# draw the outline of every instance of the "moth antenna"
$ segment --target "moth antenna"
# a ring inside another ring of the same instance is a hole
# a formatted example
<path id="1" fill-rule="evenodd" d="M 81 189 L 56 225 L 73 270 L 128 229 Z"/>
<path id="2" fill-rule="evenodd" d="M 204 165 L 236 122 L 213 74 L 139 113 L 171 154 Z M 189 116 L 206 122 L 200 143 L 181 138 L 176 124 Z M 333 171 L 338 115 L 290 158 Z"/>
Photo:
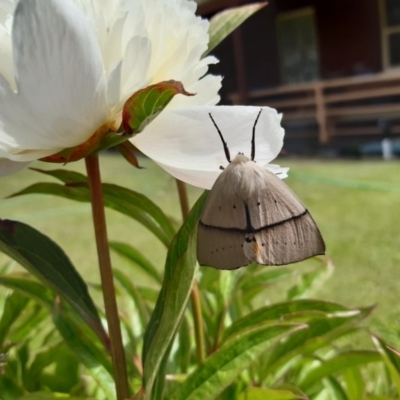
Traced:
<path id="1" fill-rule="evenodd" d="M 258 114 L 253 127 L 252 137 L 251 144 L 251 160 L 254 161 L 255 159 L 255 131 L 257 123 L 259 119 L 261 113 L 263 109 L 261 108 Z"/>
<path id="2" fill-rule="evenodd" d="M 225 154 L 226 157 L 228 162 L 231 163 L 230 154 L 227 144 L 225 141 L 221 132 L 213 118 L 210 112 L 209 115 L 215 127 L 216 128 L 222 142 Z"/>

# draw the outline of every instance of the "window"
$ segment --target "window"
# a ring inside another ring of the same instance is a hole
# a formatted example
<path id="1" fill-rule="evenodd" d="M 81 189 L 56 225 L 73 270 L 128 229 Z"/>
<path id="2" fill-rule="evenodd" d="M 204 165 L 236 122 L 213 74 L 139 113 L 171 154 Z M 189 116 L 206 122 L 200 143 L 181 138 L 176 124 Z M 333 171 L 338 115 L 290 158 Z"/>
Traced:
<path id="1" fill-rule="evenodd" d="M 305 8 L 290 12 L 280 14 L 277 18 L 277 35 L 280 60 L 282 82 L 287 84 L 313 81 L 319 79 L 319 60 L 314 10 L 311 8 Z"/>
<path id="2" fill-rule="evenodd" d="M 383 63 L 385 69 L 396 67 L 400 67 L 400 0 L 380 0 L 381 31 L 382 41 Z"/>

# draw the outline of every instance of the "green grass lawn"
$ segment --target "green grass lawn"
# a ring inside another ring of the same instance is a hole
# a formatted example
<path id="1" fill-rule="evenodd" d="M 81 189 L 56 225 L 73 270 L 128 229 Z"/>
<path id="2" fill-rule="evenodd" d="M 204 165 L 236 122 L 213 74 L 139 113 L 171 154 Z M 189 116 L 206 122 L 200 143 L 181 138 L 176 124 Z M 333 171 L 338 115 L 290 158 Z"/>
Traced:
<path id="1" fill-rule="evenodd" d="M 291 168 L 290 178 L 286 181 L 307 206 L 317 222 L 325 239 L 328 255 L 333 259 L 335 270 L 331 278 L 324 283 L 313 296 L 342 303 L 349 306 L 378 304 L 370 320 L 372 327 L 390 340 L 400 342 L 400 316 L 399 287 L 400 283 L 400 214 L 399 210 L 400 198 L 399 172 L 400 166 L 397 162 L 385 163 L 378 161 L 330 161 L 282 159 L 278 163 Z M 0 178 L 0 218 L 22 221 L 40 230 L 61 245 L 85 278 L 91 282 L 99 282 L 97 270 L 94 238 L 89 204 L 80 203 L 49 196 L 33 195 L 9 199 L 5 197 L 37 181 L 54 181 L 53 179 L 27 169 L 11 176 Z M 119 156 L 108 154 L 101 157 L 103 181 L 123 185 L 146 195 L 154 201 L 169 215 L 179 221 L 180 211 L 174 179 L 147 159 L 139 159 L 145 169 L 139 170 L 133 169 Z M 159 267 L 163 267 L 166 250 L 155 237 L 139 225 L 114 211 L 107 211 L 109 239 L 130 243 L 139 249 Z M 189 188 L 191 203 L 200 195 L 201 189 Z M 83 171 L 83 162 L 65 166 L 69 169 Z M 64 167 L 39 163 L 35 167 L 55 169 Z M 301 270 L 310 266 L 309 261 L 292 266 Z M 5 256 L 0 255 L 0 266 L 8 260 Z M 118 266 L 122 261 L 115 258 L 113 263 Z M 280 298 L 277 292 L 274 297 Z"/>

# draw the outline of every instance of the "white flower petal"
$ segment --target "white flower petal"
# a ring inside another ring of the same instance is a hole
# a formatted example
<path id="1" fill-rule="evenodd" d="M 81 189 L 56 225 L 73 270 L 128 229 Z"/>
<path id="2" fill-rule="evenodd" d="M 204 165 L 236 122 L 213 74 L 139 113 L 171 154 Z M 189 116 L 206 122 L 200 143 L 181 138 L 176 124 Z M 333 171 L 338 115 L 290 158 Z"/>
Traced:
<path id="1" fill-rule="evenodd" d="M 3 176 L 11 174 L 23 169 L 24 168 L 31 163 L 27 162 L 16 162 L 3 158 L 0 157 L 0 176 Z"/>
<path id="2" fill-rule="evenodd" d="M 143 2 L 147 28 L 152 41 L 152 56 L 148 74 L 154 83 L 172 79 L 181 81 L 186 89 L 193 84 L 207 72 L 206 64 L 213 63 L 212 58 L 200 61 L 202 55 L 207 48 L 208 42 L 208 22 L 195 15 L 196 3 L 185 0 L 148 0 Z M 205 66 L 202 71 L 198 68 L 199 64 Z M 193 75 L 194 70 L 198 70 L 198 76 Z"/>
<path id="3" fill-rule="evenodd" d="M 127 46 L 124 57 L 117 66 L 109 77 L 108 84 L 108 98 L 110 109 L 122 110 L 124 104 L 131 95 L 143 87 L 150 85 L 151 81 L 145 79 L 151 55 L 151 43 L 149 39 L 145 37 L 134 36 Z"/>
<path id="4" fill-rule="evenodd" d="M 280 167 L 279 165 L 273 164 L 267 164 L 269 165 L 265 165 L 265 168 L 269 170 L 279 177 L 281 179 L 286 179 L 288 176 L 289 168 L 287 167 Z"/>
<path id="5" fill-rule="evenodd" d="M 220 167 L 228 164 L 220 137 L 209 116 L 210 112 L 226 141 L 232 160 L 240 151 L 250 158 L 251 154 L 251 146 L 252 130 L 260 108 L 248 106 L 208 106 L 165 110 L 146 128 L 144 132 L 134 137 L 132 141 L 140 150 L 176 177 L 191 184 L 205 188 L 210 188 L 221 171 Z M 255 159 L 258 164 L 265 166 L 279 154 L 283 144 L 284 129 L 280 126 L 281 116 L 275 110 L 267 107 L 262 107 L 262 112 L 256 127 L 255 146 L 256 151 Z"/>
<path id="6" fill-rule="evenodd" d="M 0 90 L 0 139 L 3 149 L 8 147 L 17 148 L 22 160 L 32 160 L 29 150 L 46 150 L 49 155 L 60 149 L 76 146 L 88 139 L 109 117 L 110 113 L 106 99 L 106 83 L 100 49 L 90 23 L 80 9 L 70 0 L 25 0 L 19 2 L 14 16 L 13 37 L 14 60 L 18 92 L 14 95 L 10 89 L 3 86 Z"/>
<path id="7" fill-rule="evenodd" d="M 16 87 L 14 76 L 14 70 L 12 56 L 12 42 L 11 38 L 12 18 L 15 6 L 15 2 L 11 0 L 2 0 L 0 7 L 0 73 L 9 83 L 14 90 Z"/>

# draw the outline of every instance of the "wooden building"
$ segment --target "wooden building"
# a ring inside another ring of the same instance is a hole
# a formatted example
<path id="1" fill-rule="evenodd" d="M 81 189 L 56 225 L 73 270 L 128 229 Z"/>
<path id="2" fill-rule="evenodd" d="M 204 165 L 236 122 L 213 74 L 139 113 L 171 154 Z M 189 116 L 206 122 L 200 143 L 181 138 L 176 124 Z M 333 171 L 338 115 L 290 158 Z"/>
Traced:
<path id="1" fill-rule="evenodd" d="M 381 139 L 386 135 L 400 136 L 400 0 L 269 0 L 269 5 L 250 18 L 234 33 L 217 47 L 214 52 L 221 62 L 210 70 L 224 76 L 222 95 L 224 104 L 240 104 L 269 105 L 284 113 L 283 121 L 287 134 L 287 140 L 298 148 L 307 151 L 323 146 L 348 146 L 372 139 Z M 208 17 L 225 8 L 255 2 L 243 0 L 199 0 L 198 14 Z"/>

